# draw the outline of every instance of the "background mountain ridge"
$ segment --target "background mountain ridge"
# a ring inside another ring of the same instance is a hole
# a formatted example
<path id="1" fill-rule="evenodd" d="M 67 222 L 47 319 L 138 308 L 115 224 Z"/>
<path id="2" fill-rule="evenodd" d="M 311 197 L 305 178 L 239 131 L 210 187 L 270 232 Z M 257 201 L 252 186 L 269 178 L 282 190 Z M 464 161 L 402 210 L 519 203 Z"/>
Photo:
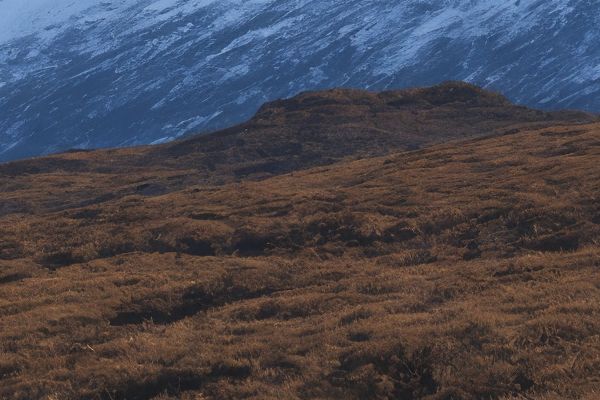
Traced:
<path id="1" fill-rule="evenodd" d="M 513 102 L 538 108 L 600 111 L 600 43 L 598 30 L 600 11 L 593 3 L 573 0 L 471 1 L 336 2 L 332 1 L 149 0 L 95 1 L 36 1 L 1 0 L 0 9 L 0 73 L 0 161 L 56 152 L 75 147 L 95 148 L 154 143 L 171 140 L 188 133 L 218 130 L 248 120 L 264 102 L 302 92 L 342 86 L 376 90 L 430 85 L 449 79 L 468 81 L 503 93 Z"/>

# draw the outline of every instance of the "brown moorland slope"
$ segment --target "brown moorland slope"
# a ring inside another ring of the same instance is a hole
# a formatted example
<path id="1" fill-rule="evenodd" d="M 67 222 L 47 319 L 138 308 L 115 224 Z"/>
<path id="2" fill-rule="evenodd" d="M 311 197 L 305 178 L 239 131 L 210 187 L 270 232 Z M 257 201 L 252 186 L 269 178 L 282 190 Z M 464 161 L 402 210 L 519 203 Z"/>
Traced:
<path id="1" fill-rule="evenodd" d="M 305 93 L 291 99 L 268 103 L 248 122 L 226 130 L 157 146 L 95 151 L 77 151 L 0 165 L 0 191 L 7 193 L 0 205 L 0 214 L 63 209 L 97 203 L 130 195 L 158 195 L 202 183 L 215 185 L 250 179 L 259 179 L 339 161 L 387 154 L 394 151 L 417 149 L 432 144 L 465 138 L 514 132 L 527 128 L 599 121 L 597 116 L 579 112 L 544 112 L 513 105 L 502 96 L 462 82 L 448 82 L 434 87 L 377 93 L 345 89 Z"/>
<path id="2" fill-rule="evenodd" d="M 0 398 L 15 399 L 477 399 L 499 398 L 556 399 L 596 399 L 600 394 L 600 166 L 600 123 L 522 128 L 494 136 L 434 145 L 424 149 L 344 161 L 260 180 L 246 180 L 215 185 L 197 177 L 197 182 L 168 186 L 169 180 L 152 165 L 128 173 L 59 170 L 15 175 L 4 181 L 0 199 L 5 206 L 0 225 Z M 137 191 L 113 195 L 109 180 L 141 186 Z M 121 151 L 148 154 L 167 150 L 168 146 Z M 85 153 L 87 160 L 100 160 L 107 152 Z M 26 204 L 22 209 L 7 205 L 20 199 Z M 44 159 L 67 159 L 76 153 Z"/>

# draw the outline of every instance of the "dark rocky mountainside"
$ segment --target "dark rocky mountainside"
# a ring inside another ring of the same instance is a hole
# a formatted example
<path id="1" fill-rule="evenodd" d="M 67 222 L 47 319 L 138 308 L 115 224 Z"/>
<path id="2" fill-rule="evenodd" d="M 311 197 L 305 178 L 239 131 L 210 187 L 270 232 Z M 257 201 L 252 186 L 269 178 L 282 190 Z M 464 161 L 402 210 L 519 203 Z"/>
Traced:
<path id="1" fill-rule="evenodd" d="M 600 8 L 595 0 L 523 0 L 501 1 L 479 0 L 342 0 L 78 0 L 0 0 L 0 161 L 53 153 L 75 147 L 93 148 L 127 146 L 168 141 L 186 134 L 222 129 L 249 119 L 265 101 L 293 96 L 302 91 L 342 87 L 383 90 L 430 85 L 447 80 L 463 80 L 504 93 L 514 102 L 537 108 L 600 111 Z"/>

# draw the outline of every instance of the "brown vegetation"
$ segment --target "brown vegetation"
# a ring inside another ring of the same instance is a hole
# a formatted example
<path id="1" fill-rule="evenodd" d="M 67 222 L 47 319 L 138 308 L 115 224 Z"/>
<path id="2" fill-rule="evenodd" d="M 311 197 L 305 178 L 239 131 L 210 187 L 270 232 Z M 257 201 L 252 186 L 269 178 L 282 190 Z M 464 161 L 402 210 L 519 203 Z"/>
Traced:
<path id="1" fill-rule="evenodd" d="M 303 147 L 295 164 L 271 171 L 270 176 L 234 174 L 240 168 L 273 156 L 238 159 L 251 141 L 224 145 L 231 164 L 216 165 L 212 172 L 206 166 L 212 136 L 158 147 L 66 154 L 0 166 L 0 398 L 15 399 L 445 399 L 596 399 L 600 394 L 600 142 L 600 123 L 585 124 L 524 120 L 501 124 L 485 112 L 480 120 L 444 108 L 449 104 L 470 102 L 471 97 L 434 88 L 395 96 L 353 93 L 353 114 L 362 95 L 370 105 L 377 99 L 395 107 L 426 107 L 423 132 L 439 132 L 431 123 L 433 114 L 445 112 L 449 134 L 416 142 L 415 146 L 458 138 L 461 129 L 475 136 L 505 128 L 488 137 L 454 141 L 408 152 L 399 140 L 369 146 L 374 131 L 364 130 L 336 152 L 323 141 L 311 142 L 319 156 L 307 157 Z M 314 127 L 344 125 L 347 116 L 334 123 L 348 92 L 332 91 L 318 101 L 313 93 L 262 108 L 252 125 L 270 117 L 282 128 L 314 118 Z M 285 143 L 302 129 L 262 130 L 268 141 Z M 481 91 L 477 102 L 513 110 L 502 98 Z M 400 121 L 381 119 L 392 129 Z M 313 106 L 326 111 L 315 116 Z M 335 134 L 324 128 L 333 142 Z"/>

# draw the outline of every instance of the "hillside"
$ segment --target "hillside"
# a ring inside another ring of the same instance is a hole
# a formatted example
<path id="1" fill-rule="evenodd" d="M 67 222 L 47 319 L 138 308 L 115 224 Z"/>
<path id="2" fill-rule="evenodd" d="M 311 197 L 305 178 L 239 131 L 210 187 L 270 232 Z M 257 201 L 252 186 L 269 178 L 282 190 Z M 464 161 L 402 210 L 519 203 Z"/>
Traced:
<path id="1" fill-rule="evenodd" d="M 42 399 L 441 399 L 523 398 L 539 400 L 597 398 L 600 388 L 600 278 L 598 271 L 600 256 L 600 123 L 583 114 L 546 114 L 512 106 L 501 97 L 452 83 L 453 90 L 421 89 L 399 94 L 334 91 L 268 104 L 248 123 L 211 135 L 159 146 L 92 152 L 72 152 L 0 166 L 0 397 L 19 400 Z M 296 137 L 303 146 L 294 163 L 285 164 L 289 154 L 259 154 L 258 139 L 277 147 Z M 283 167 L 237 174 L 238 167 L 259 164 L 275 159 Z M 225 162 L 208 169 L 206 160 L 218 154 Z"/>
<path id="2" fill-rule="evenodd" d="M 500 95 L 462 82 L 449 82 L 432 87 L 379 93 L 355 90 L 337 90 L 304 93 L 293 98 L 265 104 L 252 119 L 240 125 L 210 134 L 193 136 L 183 140 L 155 146 L 94 151 L 72 151 L 47 157 L 0 164 L 0 190 L 6 193 L 0 207 L 0 213 L 56 210 L 99 203 L 129 195 L 157 195 L 199 184 L 221 184 L 248 179 L 259 179 L 343 160 L 384 155 L 394 151 L 412 150 L 436 143 L 473 137 L 511 133 L 527 128 L 599 121 L 597 116 L 581 112 L 545 112 L 515 105 Z"/>
<path id="3" fill-rule="evenodd" d="M 129 146 L 167 141 L 187 134 L 221 129 L 249 119 L 265 101 L 293 96 L 302 91 L 344 87 L 378 90 L 430 85 L 446 80 L 462 80 L 505 93 L 513 102 L 547 110 L 571 108 L 600 112 L 600 8 L 595 0 L 522 0 L 502 1 L 480 0 L 411 0 L 393 1 L 365 0 L 201 0 L 0 0 L 0 162 L 62 151 L 71 147 L 88 148 Z"/>

